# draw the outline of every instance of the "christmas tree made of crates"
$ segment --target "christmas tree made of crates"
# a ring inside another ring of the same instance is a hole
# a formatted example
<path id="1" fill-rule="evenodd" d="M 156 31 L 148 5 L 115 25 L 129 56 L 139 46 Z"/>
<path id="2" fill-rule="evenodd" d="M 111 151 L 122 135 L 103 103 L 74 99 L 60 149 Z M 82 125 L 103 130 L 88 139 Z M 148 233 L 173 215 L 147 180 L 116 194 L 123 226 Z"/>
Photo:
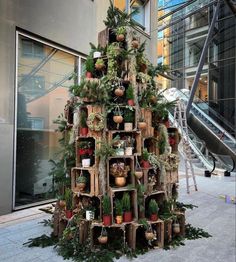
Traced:
<path id="1" fill-rule="evenodd" d="M 184 235 L 184 214 L 175 209 L 175 203 L 177 195 L 178 171 L 178 161 L 177 150 L 179 139 L 177 130 L 164 125 L 166 119 L 168 103 L 162 100 L 160 93 L 157 89 L 155 79 L 159 68 L 152 66 L 144 54 L 145 45 L 135 33 L 130 16 L 119 11 L 112 6 L 108 10 L 105 30 L 99 33 L 98 39 L 99 47 L 91 46 L 91 52 L 86 62 L 86 77 L 77 85 L 72 86 L 70 91 L 74 96 L 73 100 L 66 106 L 65 115 L 68 125 L 75 134 L 76 166 L 71 169 L 71 185 L 72 195 L 66 189 L 66 207 L 58 203 L 54 216 L 54 233 L 61 235 L 69 219 L 78 216 L 77 223 L 79 230 L 78 239 L 82 244 L 89 238 L 92 247 L 106 244 L 118 240 L 133 249 L 140 243 L 144 246 L 164 247 L 164 240 L 170 241 L 173 234 Z M 173 217 L 165 221 L 161 219 L 167 208 Z M 70 196 L 72 196 L 72 203 L 70 203 Z"/>

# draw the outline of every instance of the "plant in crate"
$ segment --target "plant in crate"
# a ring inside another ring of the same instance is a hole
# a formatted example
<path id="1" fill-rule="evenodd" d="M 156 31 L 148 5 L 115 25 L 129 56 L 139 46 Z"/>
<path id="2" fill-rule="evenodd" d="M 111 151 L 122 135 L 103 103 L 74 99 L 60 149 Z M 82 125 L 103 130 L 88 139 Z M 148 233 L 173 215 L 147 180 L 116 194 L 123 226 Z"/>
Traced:
<path id="1" fill-rule="evenodd" d="M 95 68 L 94 65 L 94 61 L 92 57 L 93 56 L 88 56 L 86 62 L 85 61 L 86 73 L 86 78 L 92 78 L 92 76 L 94 72 Z"/>
<path id="2" fill-rule="evenodd" d="M 150 168 L 151 164 L 150 166 L 149 159 L 149 154 L 150 154 L 146 148 L 144 148 L 142 154 L 141 158 L 142 158 L 141 162 L 141 166 L 144 168 Z"/>
<path id="3" fill-rule="evenodd" d="M 124 114 L 124 130 L 127 131 L 132 131 L 133 129 L 134 116 L 134 112 L 132 107 L 125 109 Z"/>
<path id="4" fill-rule="evenodd" d="M 87 122 L 87 115 L 85 111 L 83 109 L 80 113 L 80 135 L 83 136 L 87 136 L 88 132 L 88 128 L 87 124 L 86 120 Z"/>
<path id="5" fill-rule="evenodd" d="M 117 28 L 116 31 L 116 39 L 119 43 L 120 42 L 124 41 L 126 32 L 126 28 L 123 26 L 121 26 Z"/>
<path id="6" fill-rule="evenodd" d="M 149 203 L 148 209 L 151 222 L 152 221 L 156 221 L 158 218 L 158 212 L 159 210 L 157 202 L 153 199 L 151 199 Z"/>
<path id="7" fill-rule="evenodd" d="M 58 198 L 58 206 L 62 209 L 64 209 L 66 206 L 65 196 L 63 195 L 59 195 Z"/>
<path id="8" fill-rule="evenodd" d="M 107 194 L 105 195 L 104 195 L 102 200 L 103 216 L 103 222 L 104 226 L 108 226 L 111 225 L 111 205 L 110 198 Z"/>
<path id="9" fill-rule="evenodd" d="M 113 112 L 113 121 L 118 124 L 118 128 L 119 128 L 119 124 L 123 122 L 122 112 L 121 111 L 119 106 L 116 106 Z"/>
<path id="10" fill-rule="evenodd" d="M 121 161 L 117 161 L 116 163 L 111 164 L 110 169 L 110 174 L 115 177 L 115 185 L 119 187 L 125 186 L 126 182 L 126 179 L 129 169 L 130 171 L 130 167 L 125 165 L 125 163 Z"/>
<path id="11" fill-rule="evenodd" d="M 135 102 L 134 104 L 134 92 L 132 84 L 129 84 L 129 85 L 126 91 L 126 96 L 127 102 L 129 106 L 134 106 Z"/>
<path id="12" fill-rule="evenodd" d="M 129 193 L 125 192 L 123 195 L 122 200 L 122 204 L 124 212 L 123 217 L 123 221 L 126 222 L 131 222 L 132 220 L 132 213 L 131 208 L 130 197 Z"/>
<path id="13" fill-rule="evenodd" d="M 66 208 L 65 212 L 66 218 L 70 219 L 73 215 L 73 210 L 72 212 L 73 204 L 72 205 L 73 197 L 73 193 L 71 189 L 70 188 L 66 188 L 65 190 L 65 194 Z"/>
<path id="14" fill-rule="evenodd" d="M 98 58 L 95 64 L 95 68 L 100 71 L 103 70 L 103 69 L 105 66 L 104 60 L 102 58 Z"/>
<path id="15" fill-rule="evenodd" d="M 106 244 L 108 240 L 108 237 L 106 229 L 103 227 L 102 226 L 102 230 L 100 236 L 98 238 L 98 242 L 101 244 Z"/>
<path id="16" fill-rule="evenodd" d="M 138 129 L 141 130 L 145 130 L 147 128 L 147 124 L 142 116 L 140 116 L 138 123 Z"/>
<path id="17" fill-rule="evenodd" d="M 126 137 L 125 142 L 125 155 L 132 155 L 133 153 L 134 146 L 135 142 L 135 138 L 134 138 L 131 136 L 126 136 L 125 139 Z"/>
<path id="18" fill-rule="evenodd" d="M 79 191 L 83 192 L 84 191 L 86 187 L 87 179 L 82 173 L 77 179 L 76 183 L 76 187 L 77 187 Z"/>
<path id="19" fill-rule="evenodd" d="M 121 224 L 123 221 L 123 210 L 122 201 L 118 199 L 116 199 L 115 202 L 115 208 L 116 218 L 116 222 L 117 224 Z"/>

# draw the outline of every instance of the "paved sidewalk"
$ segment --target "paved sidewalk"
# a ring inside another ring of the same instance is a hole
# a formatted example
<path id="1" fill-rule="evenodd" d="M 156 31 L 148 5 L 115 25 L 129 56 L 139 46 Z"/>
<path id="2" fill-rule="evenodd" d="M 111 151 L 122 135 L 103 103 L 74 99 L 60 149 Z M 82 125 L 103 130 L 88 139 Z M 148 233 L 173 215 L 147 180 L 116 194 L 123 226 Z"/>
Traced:
<path id="1" fill-rule="evenodd" d="M 148 262 L 154 261 L 169 262 L 173 261 L 178 262 L 212 262 L 235 262 L 235 211 L 236 205 L 226 203 L 218 195 L 226 195 L 235 196 L 235 176 L 231 177 L 218 177 L 206 178 L 201 176 L 197 176 L 197 180 L 199 191 L 195 192 L 192 191 L 190 195 L 186 195 L 185 179 L 181 174 L 179 200 L 185 203 L 190 203 L 200 206 L 192 211 L 187 211 L 186 217 L 188 222 L 195 226 L 201 227 L 213 236 L 212 238 L 194 240 L 185 242 L 185 246 L 167 251 L 163 250 L 154 250 L 133 260 L 135 262 L 142 261 Z M 50 215 L 43 213 L 36 208 L 16 212 L 7 216 L 0 216 L 0 262 L 42 262 L 59 262 L 64 260 L 56 254 L 52 247 L 44 248 L 32 248 L 24 247 L 23 243 L 29 239 L 44 234 L 48 234 L 52 231 L 49 227 L 45 227 L 38 222 L 50 218 Z M 118 262 L 122 262 L 129 261 L 123 257 Z"/>

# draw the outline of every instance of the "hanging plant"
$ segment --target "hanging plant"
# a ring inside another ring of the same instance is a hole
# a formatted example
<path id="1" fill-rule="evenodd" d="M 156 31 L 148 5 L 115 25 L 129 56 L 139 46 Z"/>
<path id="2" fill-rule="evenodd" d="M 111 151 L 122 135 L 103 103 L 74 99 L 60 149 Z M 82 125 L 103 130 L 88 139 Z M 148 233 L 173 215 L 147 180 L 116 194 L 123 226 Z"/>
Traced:
<path id="1" fill-rule="evenodd" d="M 103 130 L 105 127 L 105 119 L 103 114 L 99 113 L 92 113 L 88 116 L 87 121 L 87 125 L 89 129 L 93 131 L 98 131 L 96 132 Z"/>
<path id="2" fill-rule="evenodd" d="M 135 105 L 134 100 L 134 92 L 133 87 L 130 83 L 126 91 L 126 94 L 127 102 L 129 106 L 133 106 Z"/>
<path id="3" fill-rule="evenodd" d="M 104 60 L 100 58 L 98 58 L 95 64 L 95 68 L 100 71 L 103 70 L 104 66 L 105 68 Z"/>
<path id="4" fill-rule="evenodd" d="M 87 178 L 81 174 L 83 173 L 81 172 L 80 176 L 77 178 L 76 185 L 79 191 L 83 192 L 86 186 L 87 180 Z"/>
<path id="5" fill-rule="evenodd" d="M 102 226 L 101 234 L 98 238 L 98 242 L 101 244 L 106 244 L 108 240 L 107 232 L 105 228 L 103 227 Z"/>
<path id="6" fill-rule="evenodd" d="M 126 28 L 123 26 L 119 27 L 116 29 L 116 39 L 119 43 L 120 42 L 124 41 L 126 32 Z"/>
<path id="7" fill-rule="evenodd" d="M 116 106 L 114 111 L 113 114 L 113 121 L 118 124 L 122 123 L 123 121 L 122 113 L 119 106 Z"/>

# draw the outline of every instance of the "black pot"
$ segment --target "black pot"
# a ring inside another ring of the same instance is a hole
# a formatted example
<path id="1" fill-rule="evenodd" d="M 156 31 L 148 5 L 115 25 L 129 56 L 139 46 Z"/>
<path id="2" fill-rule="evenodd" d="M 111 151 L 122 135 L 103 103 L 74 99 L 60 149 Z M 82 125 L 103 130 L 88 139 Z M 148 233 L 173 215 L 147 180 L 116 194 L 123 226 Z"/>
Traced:
<path id="1" fill-rule="evenodd" d="M 231 174 L 229 171 L 225 171 L 224 173 L 224 177 L 225 176 L 229 177 Z"/>
<path id="2" fill-rule="evenodd" d="M 211 177 L 211 172 L 207 170 L 205 170 L 205 177 Z"/>

